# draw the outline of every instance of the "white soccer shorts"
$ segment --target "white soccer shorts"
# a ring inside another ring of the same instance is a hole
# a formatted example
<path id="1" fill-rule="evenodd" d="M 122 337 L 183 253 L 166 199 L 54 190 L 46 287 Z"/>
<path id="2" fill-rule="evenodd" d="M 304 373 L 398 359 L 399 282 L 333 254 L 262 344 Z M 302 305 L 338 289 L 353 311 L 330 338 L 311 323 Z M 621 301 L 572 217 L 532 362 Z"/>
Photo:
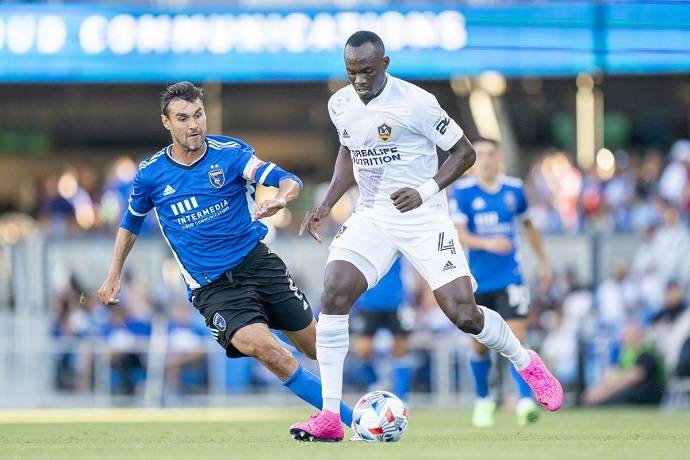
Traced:
<path id="1" fill-rule="evenodd" d="M 362 272 L 367 280 L 369 288 L 374 287 L 388 271 L 399 255 L 403 255 L 434 290 L 462 276 L 469 276 L 475 290 L 476 282 L 470 272 L 467 260 L 458 240 L 457 232 L 449 216 L 444 213 L 430 213 L 427 218 L 414 222 L 406 222 L 403 218 L 394 223 L 378 220 L 365 211 L 354 213 L 343 225 L 331 243 L 328 263 L 334 260 L 342 260 L 350 262 Z"/>

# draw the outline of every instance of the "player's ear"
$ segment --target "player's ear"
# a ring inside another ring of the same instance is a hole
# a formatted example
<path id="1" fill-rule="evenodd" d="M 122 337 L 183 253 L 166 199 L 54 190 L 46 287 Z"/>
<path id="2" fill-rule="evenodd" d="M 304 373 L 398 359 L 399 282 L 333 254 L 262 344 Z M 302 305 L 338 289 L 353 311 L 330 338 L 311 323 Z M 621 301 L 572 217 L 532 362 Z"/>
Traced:
<path id="1" fill-rule="evenodd" d="M 383 59 L 384 66 L 384 70 L 386 70 L 388 67 L 390 62 L 390 58 L 388 56 L 384 56 Z"/>
<path id="2" fill-rule="evenodd" d="M 171 128 L 170 122 L 169 118 L 166 115 L 162 114 L 161 115 L 161 121 L 164 127 L 168 130 L 172 129 Z"/>

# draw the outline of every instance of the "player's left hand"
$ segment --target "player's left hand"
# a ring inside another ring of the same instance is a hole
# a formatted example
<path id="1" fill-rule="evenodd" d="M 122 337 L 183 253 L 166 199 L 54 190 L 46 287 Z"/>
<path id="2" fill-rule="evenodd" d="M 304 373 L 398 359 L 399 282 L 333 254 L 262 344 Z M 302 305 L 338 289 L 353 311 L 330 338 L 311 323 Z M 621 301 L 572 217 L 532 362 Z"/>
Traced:
<path id="1" fill-rule="evenodd" d="M 419 207 L 422 203 L 422 199 L 419 193 L 416 189 L 405 187 L 393 193 L 390 197 L 395 207 L 402 213 L 410 211 Z"/>
<path id="2" fill-rule="evenodd" d="M 274 198 L 264 201 L 258 204 L 252 217 L 256 220 L 274 215 L 275 214 L 286 206 L 286 199 L 278 197 L 274 197 Z"/>

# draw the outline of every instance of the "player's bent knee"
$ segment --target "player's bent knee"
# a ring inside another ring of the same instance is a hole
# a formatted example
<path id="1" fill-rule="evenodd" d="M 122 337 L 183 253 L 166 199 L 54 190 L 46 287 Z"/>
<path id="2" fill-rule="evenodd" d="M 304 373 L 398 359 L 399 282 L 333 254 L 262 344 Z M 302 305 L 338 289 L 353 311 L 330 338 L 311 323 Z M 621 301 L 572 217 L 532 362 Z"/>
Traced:
<path id="1" fill-rule="evenodd" d="M 327 287 L 324 291 L 321 298 L 322 309 L 325 314 L 342 315 L 348 314 L 354 301 L 351 294 L 344 289 L 330 288 Z"/>
<path id="2" fill-rule="evenodd" d="M 478 334 L 483 329 L 483 317 L 478 307 L 473 304 L 459 304 L 455 309 L 455 317 L 451 318 L 457 327 L 464 332 L 472 334 Z"/>

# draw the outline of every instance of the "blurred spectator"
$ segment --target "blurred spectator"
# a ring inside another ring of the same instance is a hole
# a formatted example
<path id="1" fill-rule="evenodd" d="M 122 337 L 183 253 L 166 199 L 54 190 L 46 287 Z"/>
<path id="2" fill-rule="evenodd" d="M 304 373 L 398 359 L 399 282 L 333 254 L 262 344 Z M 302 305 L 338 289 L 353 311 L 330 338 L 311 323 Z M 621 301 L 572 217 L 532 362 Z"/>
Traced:
<path id="1" fill-rule="evenodd" d="M 166 389 L 175 394 L 181 394 L 198 393 L 206 389 L 208 384 L 205 338 L 209 335 L 206 329 L 197 327 L 193 324 L 192 308 L 187 302 L 177 302 L 171 310 L 171 316 L 168 328 L 168 348 L 166 356 Z"/>
<path id="2" fill-rule="evenodd" d="M 690 335 L 690 311 L 687 307 L 685 286 L 673 280 L 667 284 L 663 309 L 653 317 L 649 338 L 654 341 L 663 357 L 666 368 L 671 372 L 678 367 L 683 344 Z"/>
<path id="3" fill-rule="evenodd" d="M 565 153 L 558 151 L 547 151 L 531 170 L 529 181 L 532 183 L 537 196 L 534 202 L 538 205 L 546 200 L 552 202 L 559 216 L 563 231 L 576 231 L 578 227 L 578 200 L 582 185 L 582 174 L 571 162 Z"/>
<path id="4" fill-rule="evenodd" d="M 644 342 L 644 332 L 638 323 L 632 321 L 627 323 L 623 331 L 623 348 L 619 364 L 616 369 L 609 370 L 597 384 L 587 389 L 583 396 L 584 402 L 589 405 L 653 404 L 660 404 L 663 395 L 664 385 L 663 364 L 652 346 Z"/>
<path id="5" fill-rule="evenodd" d="M 567 269 L 560 280 L 556 276 L 551 293 L 560 304 L 555 310 L 548 310 L 542 313 L 539 320 L 541 328 L 546 331 L 541 350 L 545 359 L 552 365 L 556 374 L 566 385 L 574 382 L 577 375 L 578 340 L 592 309 L 592 294 L 590 290 L 580 286 L 575 269 Z"/>
<path id="6" fill-rule="evenodd" d="M 637 300 L 637 290 L 635 282 L 628 277 L 628 262 L 624 260 L 618 260 L 614 265 L 611 276 L 600 284 L 596 291 L 596 304 L 598 308 L 599 320 L 603 326 L 617 337 L 619 335 L 621 326 L 625 323 L 626 319 L 636 312 Z"/>
<path id="7" fill-rule="evenodd" d="M 689 182 L 690 172 L 690 140 L 682 139 L 677 141 L 673 144 L 669 153 L 671 161 L 664 170 L 660 179 L 659 186 L 659 191 L 662 196 L 676 206 L 683 209 L 687 212 L 689 210 L 690 198 Z"/>
<path id="8" fill-rule="evenodd" d="M 604 193 L 604 199 L 611 216 L 614 231 L 628 232 L 633 230 L 632 210 L 635 198 L 636 184 L 637 178 L 631 164 L 630 158 L 627 152 L 620 150 L 615 153 L 615 172 L 613 177 L 605 184 Z"/>
<path id="9" fill-rule="evenodd" d="M 638 169 L 636 189 L 636 195 L 642 200 L 649 200 L 658 194 L 659 183 L 659 179 L 664 166 L 664 161 L 662 153 L 657 149 L 652 148 L 646 151 L 643 157 L 641 165 Z"/>
<path id="10" fill-rule="evenodd" d="M 665 284 L 672 280 L 677 279 L 682 282 L 687 282 L 690 275 L 688 271 L 690 263 L 690 233 L 685 225 L 680 222 L 678 211 L 669 203 L 663 200 L 657 200 L 661 210 L 663 222 L 657 229 L 651 225 L 646 228 L 643 234 L 644 240 L 637 250 L 633 260 L 632 269 L 632 276 L 640 288 L 642 307 L 649 311 L 653 312 L 661 308 L 663 301 L 663 291 Z"/>
<path id="11" fill-rule="evenodd" d="M 140 383 L 144 382 L 145 374 L 145 360 L 144 356 L 150 335 L 150 325 L 137 321 L 129 319 L 125 308 L 121 303 L 110 307 L 111 317 L 103 333 L 110 354 L 111 372 L 111 389 L 114 394 L 131 395 L 135 394 Z"/>
<path id="12" fill-rule="evenodd" d="M 92 364 L 89 337 L 93 334 L 92 323 L 81 296 L 83 290 L 76 276 L 72 274 L 69 278 L 68 283 L 56 297 L 56 314 L 52 336 L 59 341 L 58 352 L 55 379 L 55 385 L 57 389 L 71 391 L 84 391 L 90 387 Z"/>
<path id="13" fill-rule="evenodd" d="M 64 237 L 72 233 L 76 227 L 75 214 L 75 208 L 68 200 L 58 193 L 58 176 L 51 175 L 45 178 L 43 182 L 42 192 L 38 206 L 38 217 L 44 228 L 48 234 L 57 237 Z"/>

